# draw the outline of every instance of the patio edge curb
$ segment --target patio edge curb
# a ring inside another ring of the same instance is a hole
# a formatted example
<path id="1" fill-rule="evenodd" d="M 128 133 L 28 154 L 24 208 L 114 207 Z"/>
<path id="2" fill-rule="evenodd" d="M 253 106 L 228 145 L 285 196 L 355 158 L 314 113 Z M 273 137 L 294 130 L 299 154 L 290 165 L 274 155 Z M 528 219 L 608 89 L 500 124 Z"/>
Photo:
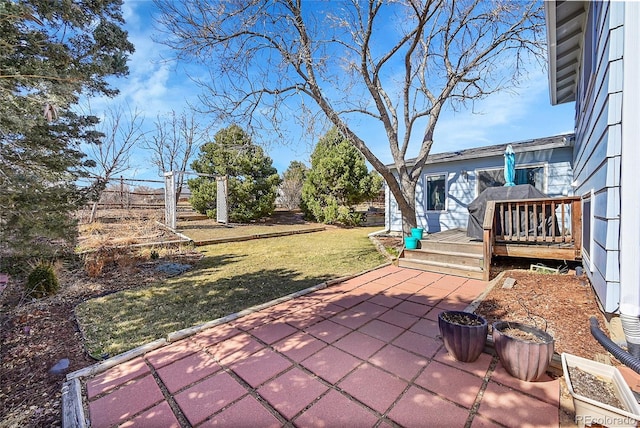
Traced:
<path id="1" fill-rule="evenodd" d="M 474 312 L 479 306 L 481 302 L 482 302 L 495 286 L 495 285 L 499 283 L 508 271 L 501 271 L 493 280 L 489 281 L 483 292 L 478 296 L 466 307 L 464 311 L 469 312 Z"/>
<path id="2" fill-rule="evenodd" d="M 79 378 L 74 378 L 63 383 L 62 392 L 62 427 L 86 428 L 87 426 L 86 416 L 82 404 L 82 389 Z"/>

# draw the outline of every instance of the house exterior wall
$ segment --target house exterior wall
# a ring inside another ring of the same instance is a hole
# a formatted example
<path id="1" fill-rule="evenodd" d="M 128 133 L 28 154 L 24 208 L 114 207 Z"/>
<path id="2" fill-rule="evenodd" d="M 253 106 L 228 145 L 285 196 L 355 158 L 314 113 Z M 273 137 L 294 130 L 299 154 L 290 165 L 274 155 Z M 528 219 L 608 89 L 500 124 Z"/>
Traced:
<path id="1" fill-rule="evenodd" d="M 576 195 L 591 195 L 591 218 L 583 218 L 586 225 L 591 225 L 590 235 L 593 242 L 585 243 L 583 258 L 587 274 L 606 312 L 616 312 L 620 299 L 619 256 L 620 216 L 620 179 L 622 123 L 623 42 L 624 2 L 592 2 L 588 13 L 581 73 L 576 95 L 576 140 L 574 148 L 574 178 Z"/>
<path id="2" fill-rule="evenodd" d="M 433 233 L 458 228 L 466 229 L 468 220 L 468 206 L 478 195 L 478 173 L 482 170 L 504 168 L 504 159 L 502 155 L 456 161 L 452 160 L 428 163 L 424 168 L 416 189 L 416 214 L 418 227 L 422 227 L 429 233 Z M 572 167 L 572 147 L 570 146 L 522 152 L 518 152 L 518 146 L 514 145 L 516 153 L 516 167 L 544 167 L 546 179 L 541 190 L 551 196 L 573 195 L 571 185 L 573 172 Z M 427 211 L 426 176 L 443 174 L 447 177 L 445 208 L 441 211 Z M 393 232 L 402 232 L 402 218 L 397 204 L 387 187 L 386 192 L 386 228 Z"/>
<path id="3" fill-rule="evenodd" d="M 640 82 L 638 78 L 640 74 L 640 54 L 634 41 L 640 40 L 640 4 L 636 2 L 626 2 L 625 6 L 624 21 L 624 38 L 627 42 L 624 47 L 624 53 L 623 76 L 631 76 L 624 80 L 622 86 L 623 94 L 621 166 L 621 177 L 620 198 L 621 204 L 620 227 L 620 281 L 621 285 L 620 298 L 620 312 L 625 315 L 632 316 L 640 316 L 640 266 L 638 262 L 640 258 L 640 194 L 640 174 L 638 174 L 638 160 L 640 160 L 640 144 L 638 144 L 640 133 Z"/>

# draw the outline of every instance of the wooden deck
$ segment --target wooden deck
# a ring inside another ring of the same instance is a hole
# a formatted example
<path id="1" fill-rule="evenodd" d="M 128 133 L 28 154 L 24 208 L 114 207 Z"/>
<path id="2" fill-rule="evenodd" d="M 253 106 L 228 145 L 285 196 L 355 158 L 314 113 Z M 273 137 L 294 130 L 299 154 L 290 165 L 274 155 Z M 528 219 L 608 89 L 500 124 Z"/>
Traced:
<path id="1" fill-rule="evenodd" d="M 563 197 L 521 200 L 499 201 L 489 201 L 486 208 L 483 226 L 483 240 L 468 237 L 465 230 L 460 228 L 426 235 L 421 241 L 419 249 L 413 250 L 404 249 L 399 258 L 400 266 L 487 280 L 490 275 L 491 257 L 498 256 L 528 258 L 547 260 L 580 260 L 582 245 L 582 221 L 580 197 Z"/>
<path id="2" fill-rule="evenodd" d="M 455 243 L 481 243 L 483 241 L 468 237 L 465 229 L 457 228 L 449 230 L 426 235 L 423 240 L 424 241 L 434 242 Z"/>

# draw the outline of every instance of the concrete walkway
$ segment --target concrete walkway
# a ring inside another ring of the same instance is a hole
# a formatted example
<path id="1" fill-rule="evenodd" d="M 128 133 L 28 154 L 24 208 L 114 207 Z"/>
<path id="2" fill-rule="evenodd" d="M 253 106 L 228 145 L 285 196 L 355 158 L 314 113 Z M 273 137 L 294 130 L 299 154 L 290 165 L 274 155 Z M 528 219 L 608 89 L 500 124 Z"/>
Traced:
<path id="1" fill-rule="evenodd" d="M 83 381 L 83 394 L 91 427 L 109 427 L 118 424 L 123 427 L 269 427 L 288 426 L 311 427 L 420 427 L 559 426 L 559 381 L 545 378 L 537 382 L 522 382 L 508 375 L 494 356 L 485 353 L 474 363 L 459 363 L 450 358 L 438 336 L 437 314 L 446 309 L 462 310 L 485 290 L 487 282 L 388 266 L 346 281 L 276 305 L 228 323 L 208 329 L 118 365 Z"/>

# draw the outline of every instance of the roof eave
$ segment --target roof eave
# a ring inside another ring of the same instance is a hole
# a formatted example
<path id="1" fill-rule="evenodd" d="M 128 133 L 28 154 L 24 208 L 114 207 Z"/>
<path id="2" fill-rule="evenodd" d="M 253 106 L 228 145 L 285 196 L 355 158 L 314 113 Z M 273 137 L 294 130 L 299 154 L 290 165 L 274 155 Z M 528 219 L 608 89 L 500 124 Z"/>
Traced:
<path id="1" fill-rule="evenodd" d="M 548 75 L 548 79 L 550 99 L 552 105 L 557 105 L 557 93 L 555 89 L 556 73 L 557 68 L 556 63 L 556 26 L 555 28 L 556 16 L 555 1 L 544 1 L 547 44 L 547 52 L 549 68 Z"/>
<path id="2" fill-rule="evenodd" d="M 549 68 L 548 74 L 551 104 L 556 105 L 575 100 L 580 69 L 582 61 L 584 31 L 588 7 L 588 2 L 580 1 L 560 1 L 551 0 L 544 3 L 547 41 L 547 49 Z"/>
<path id="3" fill-rule="evenodd" d="M 488 146 L 478 147 L 451 152 L 438 153 L 428 155 L 427 164 L 443 163 L 490 157 L 501 156 L 508 144 L 512 144 L 515 150 L 522 153 L 535 151 L 569 147 L 573 147 L 575 136 L 573 133 L 568 133 L 549 137 L 526 140 Z M 412 167 L 415 163 L 415 159 L 407 159 L 407 166 Z M 392 164 L 386 165 L 395 171 L 395 166 Z"/>

